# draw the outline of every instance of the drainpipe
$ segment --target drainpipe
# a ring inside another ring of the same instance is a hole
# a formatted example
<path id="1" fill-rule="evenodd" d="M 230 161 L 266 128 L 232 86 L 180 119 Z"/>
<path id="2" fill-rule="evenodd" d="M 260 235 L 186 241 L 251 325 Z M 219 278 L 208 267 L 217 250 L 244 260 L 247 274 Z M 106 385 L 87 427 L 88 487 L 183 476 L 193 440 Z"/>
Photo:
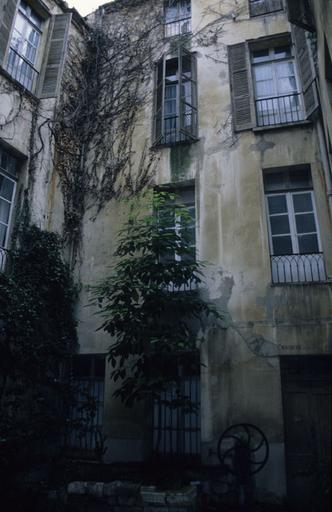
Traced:
<path id="1" fill-rule="evenodd" d="M 332 177 L 328 154 L 327 149 L 327 145 L 326 138 L 321 118 L 319 118 L 316 123 L 320 149 L 321 159 L 323 169 L 325 177 L 327 189 L 327 193 L 330 213 L 332 217 Z"/>

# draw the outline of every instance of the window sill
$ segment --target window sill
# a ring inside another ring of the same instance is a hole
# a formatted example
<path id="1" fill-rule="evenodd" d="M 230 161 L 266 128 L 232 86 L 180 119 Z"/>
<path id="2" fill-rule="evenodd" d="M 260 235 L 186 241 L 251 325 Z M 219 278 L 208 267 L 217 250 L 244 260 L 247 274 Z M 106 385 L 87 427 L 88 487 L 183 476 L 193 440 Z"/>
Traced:
<path id="1" fill-rule="evenodd" d="M 259 126 L 252 128 L 252 131 L 256 133 L 275 130 L 283 130 L 287 128 L 305 127 L 308 126 L 312 125 L 312 121 L 304 120 L 302 121 L 291 123 L 286 123 L 273 125 Z"/>
<path id="2" fill-rule="evenodd" d="M 196 143 L 200 141 L 200 138 L 195 138 L 197 139 L 189 139 L 184 141 L 180 141 L 168 143 L 163 143 L 153 144 L 150 149 L 155 150 L 160 150 L 166 148 L 170 148 L 175 146 L 186 145 L 190 145 Z"/>
<path id="3" fill-rule="evenodd" d="M 40 100 L 35 93 L 32 92 L 27 89 L 18 81 L 11 76 L 4 68 L 0 66 L 0 75 L 7 79 L 17 88 L 27 96 L 31 99 L 39 102 Z"/>
<path id="4" fill-rule="evenodd" d="M 272 288 L 290 286 L 288 287 L 293 287 L 306 286 L 304 287 L 311 286 L 324 285 L 324 286 L 328 285 L 332 285 L 332 279 L 328 279 L 324 281 L 298 282 L 294 282 L 276 283 L 270 282 L 270 287 Z"/>
<path id="5" fill-rule="evenodd" d="M 249 13 L 249 17 L 250 19 L 263 17 L 271 15 L 277 15 L 275 14 L 285 13 L 285 10 L 282 8 L 274 11 L 270 11 L 265 13 L 257 14 L 253 14 Z"/>

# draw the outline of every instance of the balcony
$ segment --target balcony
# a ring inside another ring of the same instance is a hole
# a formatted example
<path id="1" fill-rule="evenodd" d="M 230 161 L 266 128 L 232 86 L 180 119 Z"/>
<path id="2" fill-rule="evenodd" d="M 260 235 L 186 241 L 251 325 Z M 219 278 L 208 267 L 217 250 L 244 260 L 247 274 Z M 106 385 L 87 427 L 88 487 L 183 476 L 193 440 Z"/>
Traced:
<path id="1" fill-rule="evenodd" d="M 10 48 L 8 58 L 6 69 L 13 79 L 20 83 L 24 88 L 33 93 L 36 89 L 39 73 L 27 59 L 18 53 L 12 48 Z"/>
<path id="2" fill-rule="evenodd" d="M 182 115 L 182 129 L 180 129 L 180 117 L 177 115 L 168 115 L 163 118 L 165 119 L 157 119 L 156 123 L 157 131 L 160 131 L 160 126 L 162 122 L 163 124 L 162 136 L 157 145 L 171 145 L 183 142 L 192 142 L 197 140 L 197 110 L 192 107 L 188 107 L 188 111 Z"/>
<path id="3" fill-rule="evenodd" d="M 165 37 L 172 37 L 178 35 L 182 35 L 191 32 L 191 16 L 181 19 L 177 19 L 173 21 L 169 21 L 165 22 Z"/>
<path id="4" fill-rule="evenodd" d="M 283 4 L 282 0 L 251 0 L 250 3 L 250 16 L 253 17 L 267 14 L 283 10 Z"/>
<path id="5" fill-rule="evenodd" d="M 312 254 L 295 254 L 287 255 L 271 256 L 271 264 L 272 280 L 273 284 L 311 283 L 318 283 L 326 281 L 326 273 L 323 253 L 316 253 Z"/>
<path id="6" fill-rule="evenodd" d="M 277 97 L 273 97 L 255 100 L 257 123 L 257 127 L 273 126 L 277 125 L 292 124 L 304 121 L 305 117 L 305 114 L 302 102 L 302 93 L 296 93 L 294 94 L 286 95 Z"/>

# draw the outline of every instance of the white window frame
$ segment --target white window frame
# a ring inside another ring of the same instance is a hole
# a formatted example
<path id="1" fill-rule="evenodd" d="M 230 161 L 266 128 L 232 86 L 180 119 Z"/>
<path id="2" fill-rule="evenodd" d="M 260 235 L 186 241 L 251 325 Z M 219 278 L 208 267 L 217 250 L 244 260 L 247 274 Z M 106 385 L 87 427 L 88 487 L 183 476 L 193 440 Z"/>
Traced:
<path id="1" fill-rule="evenodd" d="M 22 2 L 19 1 L 14 20 L 10 37 L 6 60 L 6 69 L 9 74 L 22 85 L 31 92 L 36 92 L 41 62 L 41 52 L 43 32 L 43 27 L 44 21 L 38 13 L 30 6 L 28 2 L 24 2 L 27 6 L 28 9 L 26 13 L 22 6 Z M 33 61 L 29 59 L 26 55 L 16 49 L 14 44 L 14 34 L 16 30 L 22 37 L 21 41 L 25 42 L 28 41 L 26 35 L 31 27 L 38 33 L 39 37 L 38 45 L 35 47 L 36 51 Z M 24 20 L 23 34 L 19 33 L 16 27 L 18 16 L 21 16 Z M 31 15 L 32 13 L 40 19 L 40 26 L 36 25 L 31 19 Z M 13 55 L 14 61 L 11 65 L 10 60 Z M 22 73 L 22 67 L 25 66 L 25 69 Z"/>
<path id="2" fill-rule="evenodd" d="M 322 248 L 316 209 L 314 193 L 312 189 L 303 189 L 305 190 L 291 191 L 282 191 L 265 194 L 266 200 L 266 207 L 268 215 L 269 242 L 270 246 L 270 254 L 274 256 L 273 243 L 273 238 L 289 235 L 292 242 L 292 254 L 295 255 L 300 254 L 298 239 L 300 235 L 310 235 L 314 234 L 317 235 L 318 249 L 318 253 L 322 252 Z M 315 221 L 316 231 L 297 234 L 296 219 L 296 215 L 301 213 L 313 213 Z M 290 234 L 278 234 L 272 236 L 271 222 L 270 221 L 271 217 L 285 216 L 287 213 L 290 229 Z M 310 194 L 313 207 L 313 210 L 309 212 L 295 212 L 293 202 L 293 196 L 303 194 Z M 269 210 L 268 199 L 270 197 L 275 197 L 278 196 L 286 196 L 287 212 L 279 213 L 277 214 L 270 214 Z M 309 253 L 313 255 L 317 253 Z"/>
<path id="3" fill-rule="evenodd" d="M 288 124 L 296 122 L 302 122 L 305 118 L 305 109 L 300 87 L 300 81 L 296 61 L 291 43 L 279 44 L 272 47 L 261 48 L 268 52 L 268 56 L 260 62 L 254 62 L 254 52 L 258 50 L 254 46 L 251 50 L 251 64 L 254 92 L 257 121 L 258 126 L 266 126 L 282 124 Z M 286 94 L 278 92 L 278 88 L 277 65 L 281 63 L 292 63 L 294 68 L 294 75 L 296 83 L 296 90 Z M 257 91 L 257 81 L 254 70 L 267 65 L 272 69 L 273 88 L 275 92 L 268 95 L 259 95 Z M 290 56 L 282 57 L 278 58 L 275 53 L 276 49 L 284 47 L 290 49 Z M 291 101 L 292 95 L 299 103 L 296 109 L 292 108 Z"/>

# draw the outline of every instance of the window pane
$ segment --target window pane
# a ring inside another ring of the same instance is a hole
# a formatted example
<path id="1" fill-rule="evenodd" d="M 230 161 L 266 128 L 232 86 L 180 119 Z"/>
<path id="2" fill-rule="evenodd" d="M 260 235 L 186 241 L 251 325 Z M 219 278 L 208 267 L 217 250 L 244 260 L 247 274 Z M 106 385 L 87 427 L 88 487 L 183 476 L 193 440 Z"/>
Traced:
<path id="1" fill-rule="evenodd" d="M 298 214 L 295 216 L 296 220 L 296 225 L 298 234 L 299 233 L 305 233 L 316 232 L 316 225 L 314 216 L 313 212 L 308 214 Z"/>
<path id="2" fill-rule="evenodd" d="M 271 230 L 272 234 L 272 235 L 290 233 L 290 229 L 288 215 L 282 215 L 274 217 L 270 217 Z"/>
<path id="3" fill-rule="evenodd" d="M 284 195 L 275 195 L 277 196 L 272 196 L 268 197 L 269 213 L 271 214 L 286 213 L 287 211 L 287 207 L 286 196 Z"/>
<path id="4" fill-rule="evenodd" d="M 255 76 L 256 80 L 268 80 L 273 78 L 272 70 L 272 66 L 270 64 L 266 64 L 266 65 L 255 66 L 254 71 L 255 69 Z"/>
<path id="5" fill-rule="evenodd" d="M 268 60 L 269 60 L 269 49 L 264 49 L 262 50 L 257 50 L 252 52 L 252 59 L 254 63 L 262 62 Z"/>
<path id="6" fill-rule="evenodd" d="M 175 81 L 177 79 L 178 63 L 178 59 L 171 59 L 166 61 L 166 74 L 167 80 L 171 81 Z"/>
<path id="7" fill-rule="evenodd" d="M 8 224 L 9 219 L 10 207 L 10 203 L 0 199 L 0 221 L 6 224 Z"/>
<path id="8" fill-rule="evenodd" d="M 309 212 L 313 211 L 313 207 L 311 193 L 304 193 L 302 194 L 294 194 L 293 197 L 294 211 L 297 212 Z"/>
<path id="9" fill-rule="evenodd" d="M 291 56 L 291 47 L 289 46 L 282 46 L 275 48 L 274 51 L 275 58 L 286 58 Z"/>
<path id="10" fill-rule="evenodd" d="M 318 240 L 317 235 L 313 234 L 314 235 L 302 235 L 298 237 L 299 248 L 299 252 L 302 254 L 307 253 L 315 253 L 319 252 Z"/>
<path id="11" fill-rule="evenodd" d="M 290 170 L 289 175 L 290 184 L 289 187 L 292 188 L 308 188 L 312 187 L 312 182 L 310 168 L 308 167 L 306 168 L 296 169 Z"/>
<path id="12" fill-rule="evenodd" d="M 281 255 L 292 254 L 293 252 L 291 236 L 283 236 L 281 237 L 272 237 L 273 249 L 273 254 L 276 255 Z"/>
<path id="13" fill-rule="evenodd" d="M 10 201 L 12 200 L 13 193 L 14 187 L 14 183 L 10 180 L 0 174 L 0 196 Z"/>

